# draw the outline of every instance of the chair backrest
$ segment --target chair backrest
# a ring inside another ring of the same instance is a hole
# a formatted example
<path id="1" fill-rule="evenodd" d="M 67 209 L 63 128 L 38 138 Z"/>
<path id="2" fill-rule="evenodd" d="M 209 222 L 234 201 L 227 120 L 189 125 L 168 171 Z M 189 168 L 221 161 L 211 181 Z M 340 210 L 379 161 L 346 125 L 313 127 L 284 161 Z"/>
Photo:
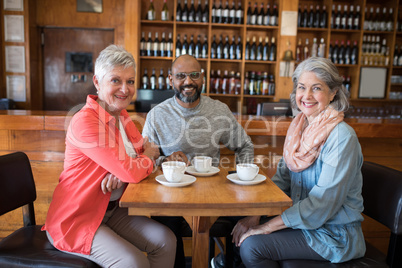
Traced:
<path id="1" fill-rule="evenodd" d="M 33 203 L 36 199 L 36 190 L 32 172 L 30 162 L 26 154 L 22 152 L 17 152 L 1 156 L 0 157 L 0 188 L 1 192 L 0 199 L 0 215 L 4 214 L 20 207 L 23 207 L 24 219 L 24 225 L 35 225 L 35 220 L 33 207 Z"/>
<path id="2" fill-rule="evenodd" d="M 364 199 L 364 213 L 372 218 L 388 227 L 393 234 L 402 235 L 402 172 L 384 166 L 369 162 L 364 162 L 362 169 L 363 179 L 363 190 L 362 194 Z"/>

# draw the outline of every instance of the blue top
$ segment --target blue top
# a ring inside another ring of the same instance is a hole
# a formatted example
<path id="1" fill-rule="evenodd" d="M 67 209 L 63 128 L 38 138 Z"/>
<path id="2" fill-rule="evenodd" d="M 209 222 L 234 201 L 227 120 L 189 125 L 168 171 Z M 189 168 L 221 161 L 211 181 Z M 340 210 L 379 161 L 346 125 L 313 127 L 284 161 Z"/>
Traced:
<path id="1" fill-rule="evenodd" d="M 362 178 L 361 167 L 363 163 L 363 157 L 358 139 L 353 129 L 344 122 L 340 122 L 332 131 L 324 145 L 318 158 L 310 167 L 298 173 L 290 171 L 282 158 L 279 163 L 276 174 L 271 180 L 293 200 L 293 206 L 283 212 L 281 216 L 286 226 L 295 229 L 301 229 L 310 247 L 324 258 L 335 263 L 346 261 L 364 256 L 366 248 L 361 226 L 363 206 L 362 189 Z"/>

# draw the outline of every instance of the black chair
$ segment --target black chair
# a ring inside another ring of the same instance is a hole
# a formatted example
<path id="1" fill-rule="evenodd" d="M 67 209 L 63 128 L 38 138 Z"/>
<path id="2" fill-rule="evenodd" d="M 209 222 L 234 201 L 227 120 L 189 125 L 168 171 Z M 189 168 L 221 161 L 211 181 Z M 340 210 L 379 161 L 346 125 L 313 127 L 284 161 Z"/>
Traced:
<path id="1" fill-rule="evenodd" d="M 364 200 L 364 214 L 383 224 L 389 228 L 391 232 L 387 255 L 386 256 L 372 245 L 366 241 L 367 250 L 364 257 L 343 263 L 335 264 L 328 262 L 301 260 L 286 260 L 281 262 L 281 267 L 286 268 L 298 268 L 302 267 L 317 268 L 345 268 L 368 267 L 379 267 L 402 268 L 402 172 L 370 162 L 364 162 L 362 169 L 363 177 L 363 188 L 362 193 Z"/>
<path id="2" fill-rule="evenodd" d="M 22 207 L 24 227 L 17 230 L 7 237 L 0 241 L 0 267 L 5 267 L 10 268 L 14 267 L 18 268 L 47 267 L 99 267 L 98 265 L 84 258 L 61 252 L 51 245 L 48 240 L 45 232 L 40 231 L 41 226 L 36 225 L 35 218 L 34 207 L 33 203 L 36 199 L 36 190 L 30 163 L 28 157 L 23 152 L 18 152 L 0 156 L 0 187 L 1 191 L 0 200 L 0 216 L 16 209 Z"/>

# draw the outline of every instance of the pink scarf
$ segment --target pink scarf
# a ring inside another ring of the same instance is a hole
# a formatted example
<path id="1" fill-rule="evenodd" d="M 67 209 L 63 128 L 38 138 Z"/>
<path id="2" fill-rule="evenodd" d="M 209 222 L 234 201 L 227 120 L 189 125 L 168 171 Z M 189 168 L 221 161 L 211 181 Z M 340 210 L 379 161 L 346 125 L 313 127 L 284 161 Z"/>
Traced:
<path id="1" fill-rule="evenodd" d="M 299 113 L 293 120 L 289 127 L 285 141 L 283 154 L 285 162 L 290 170 L 294 172 L 300 172 L 309 167 L 317 159 L 324 144 L 327 138 L 335 126 L 342 121 L 345 113 L 336 111 L 333 107 L 329 106 L 324 110 L 308 125 L 307 117 L 302 113 Z"/>

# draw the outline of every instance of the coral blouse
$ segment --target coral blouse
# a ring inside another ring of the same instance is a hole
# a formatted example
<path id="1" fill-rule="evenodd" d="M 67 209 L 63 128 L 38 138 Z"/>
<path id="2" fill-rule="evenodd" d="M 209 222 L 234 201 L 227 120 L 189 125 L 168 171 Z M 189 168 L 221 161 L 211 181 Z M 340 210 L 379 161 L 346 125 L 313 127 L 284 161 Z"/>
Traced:
<path id="1" fill-rule="evenodd" d="M 64 168 L 54 192 L 52 201 L 49 208 L 45 224 L 41 230 L 47 230 L 54 241 L 54 246 L 60 250 L 79 253 L 89 255 L 94 235 L 101 223 L 107 208 L 111 193 L 103 194 L 101 190 L 101 182 L 107 173 L 111 173 L 124 182 L 131 183 L 138 183 L 149 175 L 153 169 L 153 163 L 151 159 L 143 155 L 143 138 L 125 109 L 120 113 L 120 121 L 137 154 L 137 158 L 132 158 L 127 155 L 121 135 L 117 127 L 115 118 L 109 114 L 96 102 L 97 96 L 89 95 L 85 106 L 73 117 L 67 130 Z"/>

